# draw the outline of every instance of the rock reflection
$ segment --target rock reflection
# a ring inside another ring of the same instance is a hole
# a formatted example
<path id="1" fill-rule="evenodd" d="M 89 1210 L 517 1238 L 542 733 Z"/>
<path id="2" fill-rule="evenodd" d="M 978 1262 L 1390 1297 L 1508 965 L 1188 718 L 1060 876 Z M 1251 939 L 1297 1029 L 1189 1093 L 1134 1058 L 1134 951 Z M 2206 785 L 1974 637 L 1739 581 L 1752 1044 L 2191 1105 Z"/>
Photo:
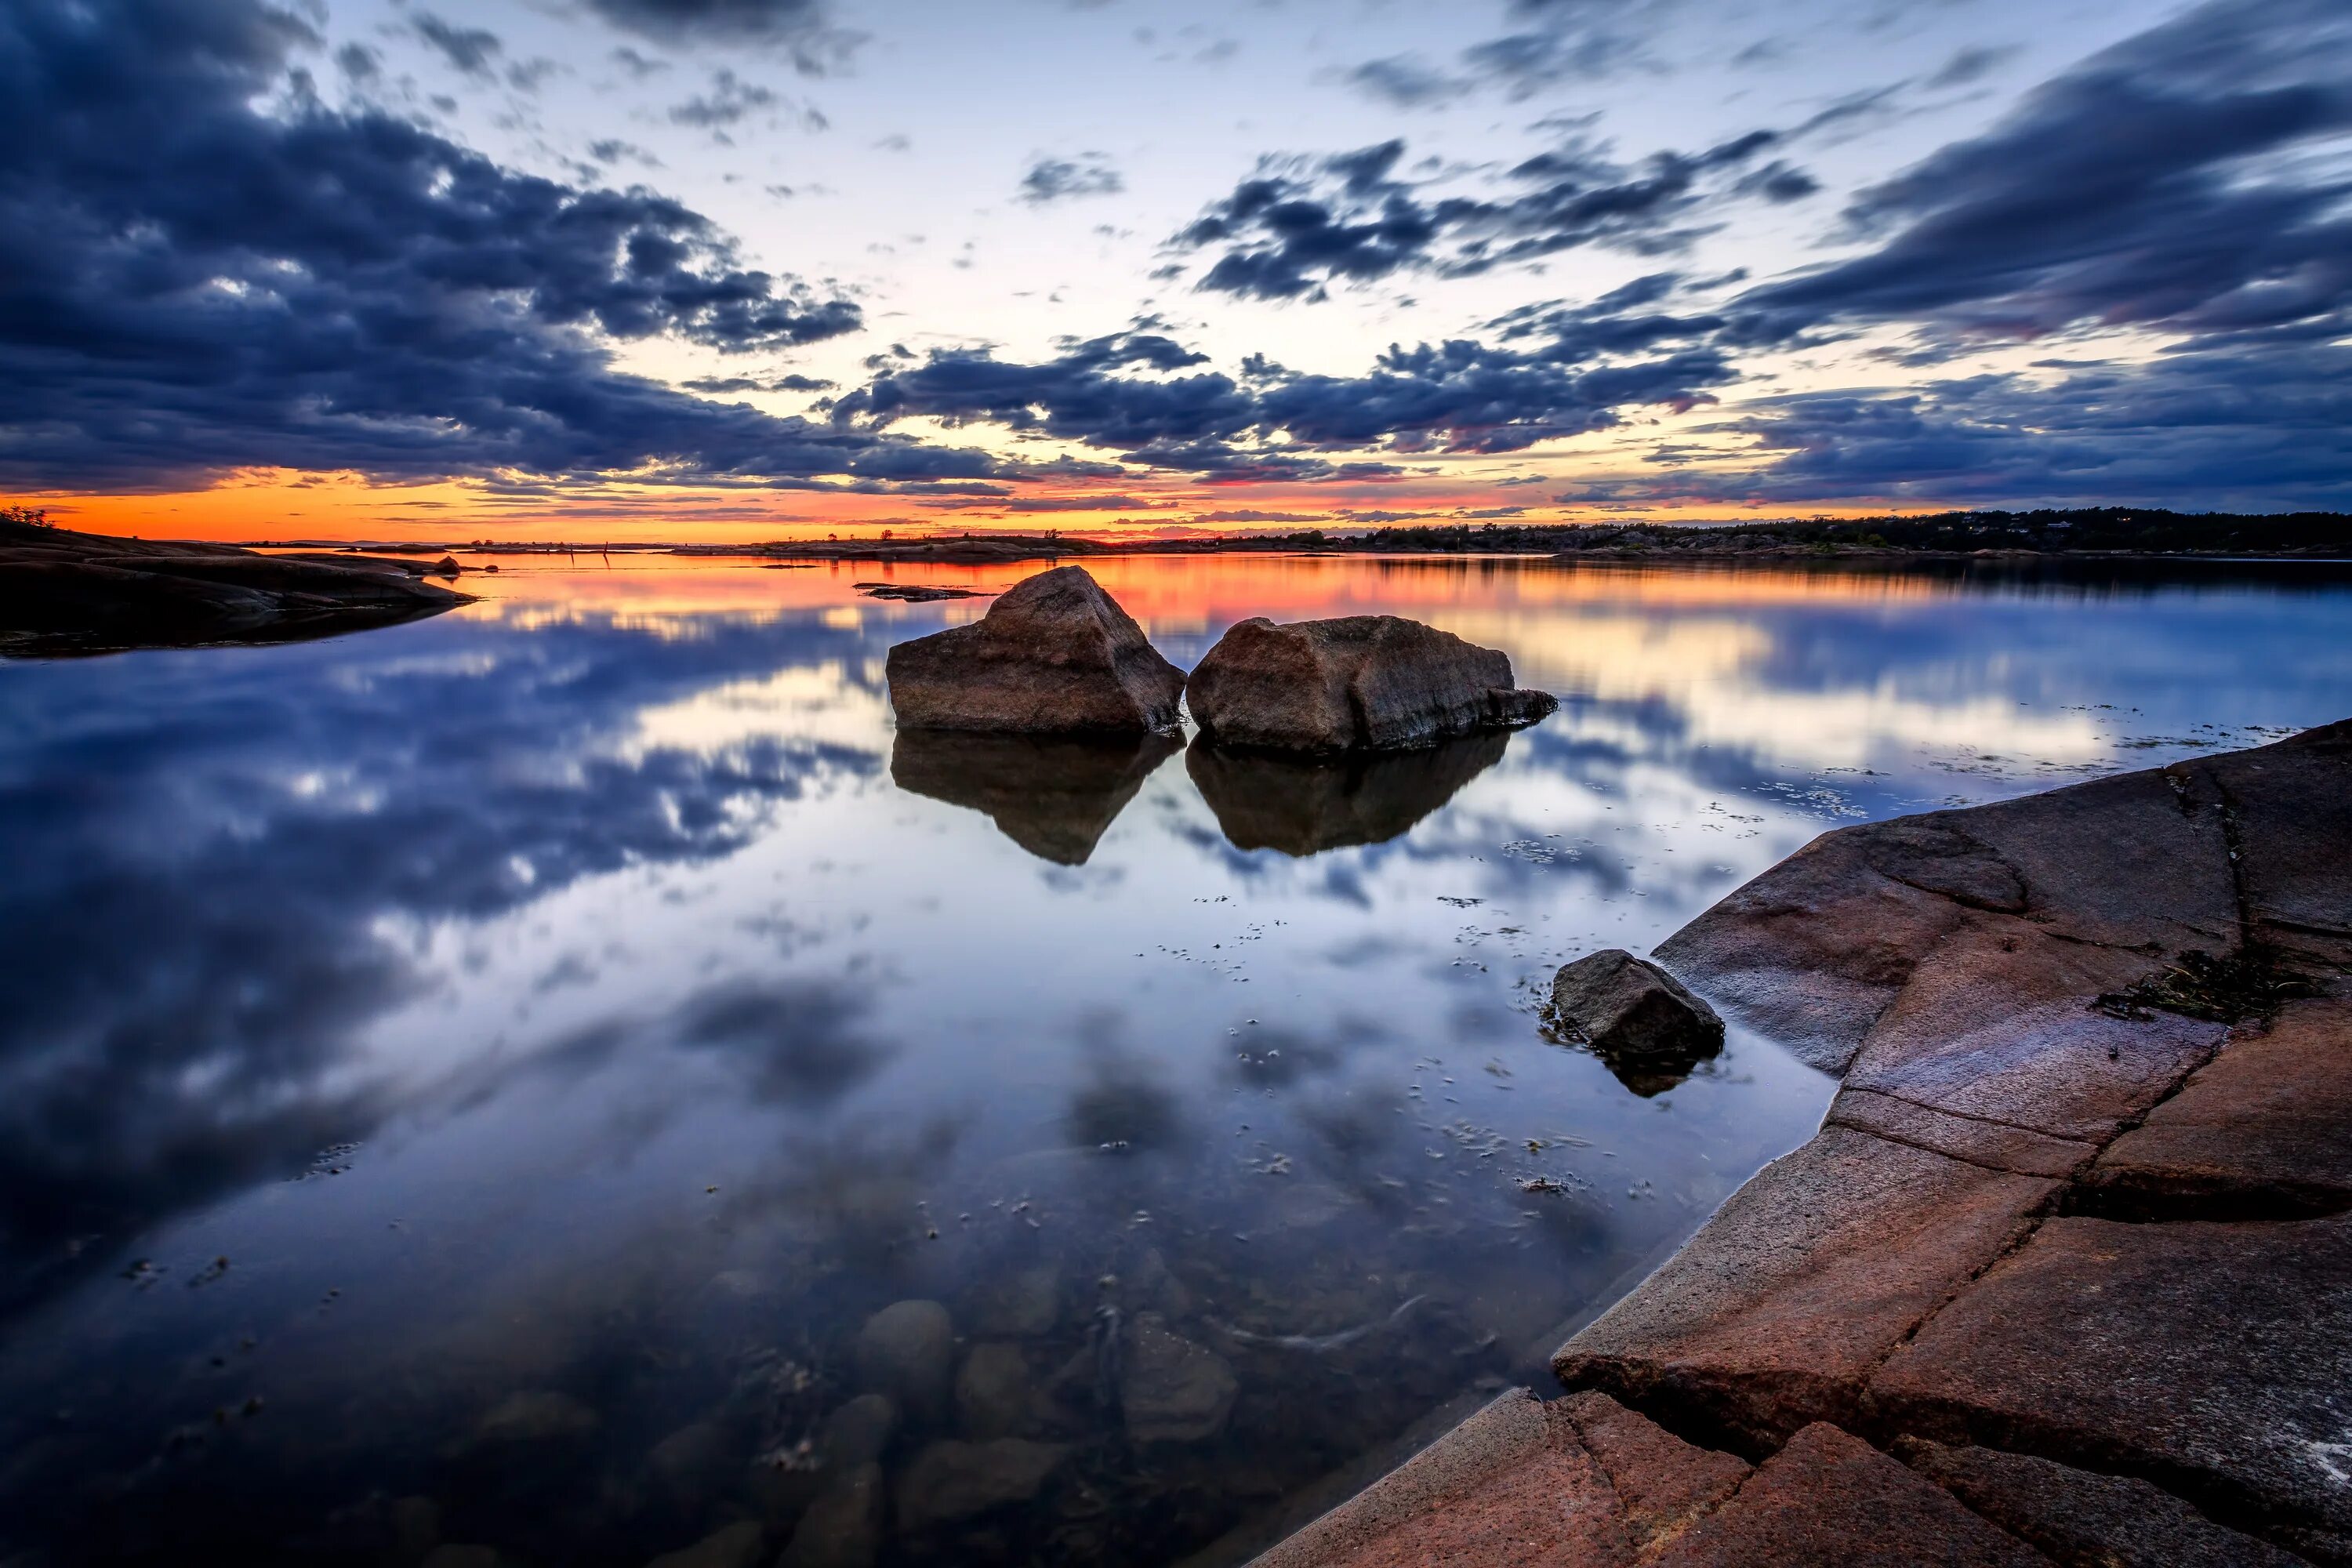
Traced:
<path id="1" fill-rule="evenodd" d="M 1085 865 L 1101 837 L 1150 773 L 1179 747 L 1180 742 L 1161 733 L 1109 741 L 909 730 L 898 733 L 892 754 L 891 777 L 900 788 L 983 813 L 1008 837 L 1034 856 L 1064 866 Z"/>
<path id="2" fill-rule="evenodd" d="M 1376 844 L 1397 837 L 1447 803 L 1465 784 L 1503 759 L 1511 736 L 1491 732 L 1412 752 L 1315 761 L 1228 750 L 1196 742 L 1186 753 L 1186 767 L 1230 841 L 1240 849 L 1273 848 L 1295 857 L 1307 857 L 1329 848 Z"/>
<path id="3" fill-rule="evenodd" d="M 1549 1026 L 1542 1031 L 1546 1037 L 1597 1058 L 1632 1094 L 1650 1100 L 1679 1087 L 1704 1064 L 1714 1060 L 1722 1054 L 1723 1043 L 1719 1037 L 1704 1044 L 1643 1049 L 1602 1046 L 1560 1035 Z"/>

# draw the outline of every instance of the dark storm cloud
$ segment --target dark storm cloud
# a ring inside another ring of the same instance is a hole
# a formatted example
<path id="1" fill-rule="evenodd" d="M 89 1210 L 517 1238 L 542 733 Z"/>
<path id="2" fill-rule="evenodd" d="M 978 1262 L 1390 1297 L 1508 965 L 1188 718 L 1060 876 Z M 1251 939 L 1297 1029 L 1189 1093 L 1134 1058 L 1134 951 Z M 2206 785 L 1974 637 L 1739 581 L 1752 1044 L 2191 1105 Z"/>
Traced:
<path id="1" fill-rule="evenodd" d="M 835 405 L 837 422 L 878 427 L 906 416 L 928 416 L 952 424 L 980 419 L 1120 452 L 1128 460 L 1219 479 L 1361 478 L 1393 470 L 1377 463 L 1343 463 L 1330 455 L 1353 450 L 1500 452 L 1617 424 L 1619 408 L 1644 404 L 1683 408 L 1714 399 L 1709 389 L 1736 378 L 1724 355 L 1694 341 L 1716 323 L 1652 311 L 1633 320 L 1622 314 L 1630 295 L 1579 310 L 1560 310 L 1511 322 L 1526 348 L 1465 340 L 1389 350 L 1365 376 L 1303 375 L 1255 361 L 1241 378 L 1193 367 L 1203 360 L 1166 337 L 1139 331 L 1079 342 L 1040 364 L 1003 361 L 983 351 L 937 351 L 920 363 L 889 371 Z M 1655 353 L 1626 362 L 1612 357 L 1623 350 Z"/>
<path id="2" fill-rule="evenodd" d="M 1766 460 L 1760 468 L 1717 469 L 1687 451 L 1661 452 L 1651 475 L 1613 477 L 1561 494 L 1562 502 L 1703 500 L 1917 502 L 1930 504 L 2159 504 L 2190 495 L 2213 506 L 2342 508 L 2352 505 L 2352 352 L 2328 342 L 2184 351 L 2147 363 L 2088 363 L 2049 375 L 1993 375 L 1948 380 L 1896 391 L 1851 390 L 1759 400 L 1706 433 L 1738 436 Z"/>
<path id="3" fill-rule="evenodd" d="M 980 454 L 906 456 L 836 428 L 713 405 L 614 370 L 599 340 L 670 336 L 729 351 L 797 346 L 858 329 L 856 304 L 738 264 L 729 242 L 700 214 L 650 192 L 583 189 L 510 172 L 418 126 L 373 110 L 335 113 L 295 89 L 281 115 L 254 109 L 314 38 L 302 23 L 248 0 L 28 0 L 0 13 L 0 133 L 15 152 L 0 182 L 0 483 L 121 489 L 185 485 L 240 466 L 281 466 L 420 478 L 515 468 L 554 475 L 664 465 L 672 476 L 892 475 L 909 463 L 978 478 L 993 470 Z"/>
<path id="4" fill-rule="evenodd" d="M 1270 300 L 1319 298 L 1332 280 L 1370 281 L 1411 269 L 1458 278 L 1591 244 L 1648 255 L 1685 248 L 1727 202 L 1754 198 L 1778 203 L 1801 199 L 1818 188 L 1804 172 L 1765 155 L 1787 143 L 1789 133 L 1760 129 L 1695 154 L 1662 152 L 1634 165 L 1622 164 L 1582 139 L 1525 161 L 1508 173 L 1516 192 L 1495 198 L 1431 196 L 1393 174 L 1405 148 L 1400 140 L 1316 160 L 1272 160 L 1173 238 L 1177 247 L 1223 251 L 1195 289 Z"/>
<path id="5" fill-rule="evenodd" d="M 835 25 L 824 0 L 584 0 L 587 8 L 613 26 L 668 45 L 705 43 L 759 46 L 785 58 L 803 75 L 824 76 L 845 67 L 864 36 Z"/>
<path id="6" fill-rule="evenodd" d="M 1123 177 L 1102 153 L 1086 152 L 1066 159 L 1042 158 L 1034 162 L 1022 177 L 1020 199 L 1034 205 L 1071 197 L 1115 194 L 1124 190 Z"/>
<path id="7" fill-rule="evenodd" d="M 2352 185 L 2338 163 L 2294 163 L 2295 156 L 2352 132 L 2352 14 L 2336 0 L 2231 0 L 2204 5 L 2097 54 L 2033 91 L 1990 132 L 1950 145 L 1857 198 L 1846 214 L 1851 233 L 1885 238 L 1864 256 L 1751 291 L 1738 303 L 1782 335 L 1836 321 L 1915 321 L 1944 339 L 2037 338 L 2077 327 L 2141 327 L 2193 334 L 2342 320 L 2352 302 Z"/>

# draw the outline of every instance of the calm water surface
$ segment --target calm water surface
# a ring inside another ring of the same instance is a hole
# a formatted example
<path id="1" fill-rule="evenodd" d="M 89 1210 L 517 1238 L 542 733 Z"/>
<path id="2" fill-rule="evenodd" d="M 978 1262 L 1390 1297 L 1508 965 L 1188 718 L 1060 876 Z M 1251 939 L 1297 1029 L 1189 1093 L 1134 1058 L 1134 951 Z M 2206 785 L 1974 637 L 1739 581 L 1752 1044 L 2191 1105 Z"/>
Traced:
<path id="1" fill-rule="evenodd" d="M 1644 950 L 1720 894 L 1838 823 L 2003 796 L 2352 713 L 2352 586 L 2326 571 L 2206 568 L 2182 577 L 1633 567 L 1481 560 L 1124 560 L 1097 572 L 1181 665 L 1241 616 L 1399 612 L 1501 647 L 1563 707 L 1536 730 L 1349 771 L 1238 763 L 1176 750 L 921 743 L 894 734 L 880 669 L 888 645 L 978 615 L 986 602 L 885 605 L 851 590 L 887 567 L 508 560 L 479 605 L 407 627 L 306 645 L 0 666 L 0 1561 L 311 1561 L 466 1563 L 636 1563 L 712 1537 L 708 1563 L 794 1562 L 1163 1563 L 1207 1548 L 1462 1395 L 1516 1378 L 1818 1120 L 1832 1085 L 1749 1034 L 1696 1063 L 1612 1064 L 1546 1039 L 1538 1009 L 1556 964 L 1601 944 Z M 1002 587 L 1017 570 L 896 574 Z"/>

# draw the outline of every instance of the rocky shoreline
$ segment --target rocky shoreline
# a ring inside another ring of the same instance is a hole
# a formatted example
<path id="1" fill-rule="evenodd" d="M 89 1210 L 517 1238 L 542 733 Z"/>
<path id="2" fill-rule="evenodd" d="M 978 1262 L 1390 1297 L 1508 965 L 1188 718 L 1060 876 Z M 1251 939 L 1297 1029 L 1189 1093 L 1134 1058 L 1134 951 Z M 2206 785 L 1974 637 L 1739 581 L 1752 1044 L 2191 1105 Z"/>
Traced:
<path id="1" fill-rule="evenodd" d="M 2352 1563 L 2352 720 L 2282 742 L 2004 803 L 1832 831 L 1741 889 L 1660 945 L 1657 958 L 1703 998 L 1781 1039 L 1843 1083 L 1817 1136 L 1755 1176 L 1671 1259 L 1556 1352 L 1556 1398 L 1516 1390 L 1258 1560 L 1265 1568 L 1418 1563 Z"/>
<path id="2" fill-rule="evenodd" d="M 115 538 L 0 520 L 0 652 L 22 655 L 68 655 L 142 648 L 293 641 L 388 625 L 430 616 L 471 601 L 472 596 L 424 580 L 427 574 L 457 575 L 454 557 L 432 563 L 362 555 L 264 555 L 230 545 Z"/>

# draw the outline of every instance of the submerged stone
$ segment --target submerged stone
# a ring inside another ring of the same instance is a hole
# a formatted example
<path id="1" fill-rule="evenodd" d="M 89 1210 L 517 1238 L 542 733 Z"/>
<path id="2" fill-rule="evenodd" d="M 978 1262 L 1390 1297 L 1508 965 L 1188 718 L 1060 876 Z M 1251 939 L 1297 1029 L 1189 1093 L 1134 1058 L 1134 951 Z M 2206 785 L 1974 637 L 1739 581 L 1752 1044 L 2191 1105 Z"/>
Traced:
<path id="1" fill-rule="evenodd" d="M 1159 1315 L 1146 1312 L 1137 1317 L 1126 1349 L 1119 1396 L 1129 1436 L 1138 1441 L 1195 1441 L 1213 1435 L 1224 1426 L 1239 1388 L 1231 1366 L 1218 1354 L 1168 1330 Z"/>
<path id="2" fill-rule="evenodd" d="M 1183 675 L 1150 647 L 1141 629 L 1084 570 L 1072 565 L 1031 576 L 996 599 L 982 620 L 894 646 L 886 665 L 891 700 L 901 730 L 935 729 L 1043 734 L 1133 734 L 1174 727 L 1183 689 Z"/>
<path id="3" fill-rule="evenodd" d="M 1260 616 L 1235 623 L 1197 666 L 1184 686 L 1192 715 L 1213 744 L 1317 754 L 1425 746 L 1448 737 L 1531 723 L 1552 712 L 1558 701 L 1544 692 L 1515 689 L 1508 657 L 1412 620 L 1385 616 L 1362 616 L 1279 625 Z"/>
<path id="4" fill-rule="evenodd" d="M 878 1554 L 883 1532 L 883 1476 L 879 1466 L 870 1462 L 851 1468 L 813 1501 L 800 1519 L 776 1568 L 871 1568 Z"/>
<path id="5" fill-rule="evenodd" d="M 1006 1437 L 985 1442 L 944 1441 L 924 1448 L 900 1476 L 898 1488 L 899 1521 L 902 1529 L 912 1531 L 968 1518 L 991 1509 L 1033 1499 L 1068 1454 L 1067 1446 Z"/>
<path id="6" fill-rule="evenodd" d="M 944 1406 L 953 1372 L 953 1323 L 946 1308 L 934 1300 L 912 1300 L 897 1302 L 877 1311 L 864 1323 L 855 1345 L 855 1361 L 860 1376 L 870 1389 L 889 1394 L 904 1405 L 924 1412 Z"/>

